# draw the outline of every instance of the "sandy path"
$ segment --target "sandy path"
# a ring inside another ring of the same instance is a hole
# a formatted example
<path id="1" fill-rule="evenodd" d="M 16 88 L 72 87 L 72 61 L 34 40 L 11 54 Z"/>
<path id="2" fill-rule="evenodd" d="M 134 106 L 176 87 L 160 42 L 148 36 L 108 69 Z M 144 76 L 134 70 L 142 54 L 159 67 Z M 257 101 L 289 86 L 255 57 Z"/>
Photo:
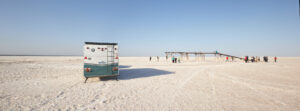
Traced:
<path id="1" fill-rule="evenodd" d="M 81 57 L 6 57 L 2 56 L 0 59 L 0 85 L 1 89 L 0 96 L 0 110 L 75 110 L 83 111 L 90 110 L 113 110 L 117 111 L 124 110 L 136 110 L 134 111 L 149 110 L 178 111 L 185 110 L 189 111 L 200 110 L 212 110 L 217 111 L 228 110 L 230 111 L 251 110 L 295 111 L 300 110 L 300 68 L 300 58 L 281 58 L 279 63 L 254 63 L 246 64 L 242 62 L 214 62 L 213 59 L 201 63 L 193 62 L 189 62 L 178 64 L 174 64 L 161 60 L 161 62 L 147 62 L 148 58 L 125 57 L 121 58 L 120 74 L 119 81 L 112 79 L 107 79 L 100 81 L 96 78 L 90 79 L 85 85 L 84 82 Z"/>

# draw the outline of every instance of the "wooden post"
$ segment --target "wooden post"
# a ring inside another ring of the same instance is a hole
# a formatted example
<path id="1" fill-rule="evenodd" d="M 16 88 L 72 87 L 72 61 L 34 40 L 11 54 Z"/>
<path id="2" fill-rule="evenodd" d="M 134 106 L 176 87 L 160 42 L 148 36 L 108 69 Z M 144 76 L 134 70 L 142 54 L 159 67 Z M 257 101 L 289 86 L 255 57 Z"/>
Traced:
<path id="1" fill-rule="evenodd" d="M 189 61 L 189 57 L 188 53 L 186 53 L 186 57 L 187 61 Z"/>
<path id="2" fill-rule="evenodd" d="M 202 57 L 203 55 L 204 54 L 200 54 L 199 59 L 201 61 L 203 61 Z"/>
<path id="3" fill-rule="evenodd" d="M 166 51 L 165 55 L 166 53 L 166 61 L 168 61 L 168 53 Z"/>
<path id="4" fill-rule="evenodd" d="M 220 61 L 221 55 L 220 54 L 216 54 L 216 61 Z"/>
<path id="5" fill-rule="evenodd" d="M 215 61 L 217 61 L 217 54 L 215 54 Z"/>
<path id="6" fill-rule="evenodd" d="M 180 59 L 182 62 L 184 58 L 184 57 L 183 53 L 180 53 L 181 58 Z"/>
<path id="7" fill-rule="evenodd" d="M 204 55 L 205 54 L 200 54 L 201 61 L 204 61 L 204 57 L 203 59 Z"/>

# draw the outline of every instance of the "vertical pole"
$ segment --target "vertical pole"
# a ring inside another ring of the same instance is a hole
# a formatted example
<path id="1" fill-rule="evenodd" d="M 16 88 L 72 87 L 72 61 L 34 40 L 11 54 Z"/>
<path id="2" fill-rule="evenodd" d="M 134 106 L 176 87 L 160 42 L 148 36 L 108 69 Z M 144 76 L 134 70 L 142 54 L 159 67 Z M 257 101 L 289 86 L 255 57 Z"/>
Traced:
<path id="1" fill-rule="evenodd" d="M 186 57 L 187 61 L 189 61 L 189 57 L 188 53 L 186 53 Z"/>
<path id="2" fill-rule="evenodd" d="M 215 62 L 216 60 L 216 53 L 215 55 Z"/>
<path id="3" fill-rule="evenodd" d="M 181 61 L 183 61 L 184 57 L 183 53 L 180 53 L 181 59 L 180 57 Z"/>
<path id="4" fill-rule="evenodd" d="M 200 53 L 199 60 L 202 61 L 202 58 L 203 54 L 201 54 Z"/>
<path id="5" fill-rule="evenodd" d="M 224 60 L 223 59 L 223 55 L 220 55 L 220 61 Z"/>
<path id="6" fill-rule="evenodd" d="M 166 62 L 168 59 L 168 57 L 166 56 L 168 56 L 167 52 L 165 52 L 166 58 Z"/>

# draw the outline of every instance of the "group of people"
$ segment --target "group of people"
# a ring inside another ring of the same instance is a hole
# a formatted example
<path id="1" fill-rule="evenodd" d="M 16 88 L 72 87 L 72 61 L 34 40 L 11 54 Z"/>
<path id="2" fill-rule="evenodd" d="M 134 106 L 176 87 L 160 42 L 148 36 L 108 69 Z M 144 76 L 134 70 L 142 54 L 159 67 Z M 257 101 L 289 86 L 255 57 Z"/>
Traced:
<path id="1" fill-rule="evenodd" d="M 229 60 L 229 57 L 227 55 L 226 57 L 226 62 L 230 61 Z M 234 61 L 234 57 L 231 57 L 231 60 Z"/>
<path id="2" fill-rule="evenodd" d="M 180 58 L 178 57 L 174 57 L 173 55 L 172 59 L 172 63 L 180 63 Z"/>
<path id="3" fill-rule="evenodd" d="M 153 60 L 152 59 L 152 56 L 150 56 L 149 61 Z M 159 56 L 157 56 L 157 60 L 159 63 Z"/>
<path id="4" fill-rule="evenodd" d="M 181 62 L 179 57 L 174 57 L 173 55 L 172 59 L 172 63 L 180 63 Z M 152 56 L 150 56 L 149 60 L 151 63 L 152 59 Z M 159 56 L 157 56 L 157 62 L 159 62 Z M 168 56 L 166 56 L 166 60 L 168 60 Z"/>
<path id="5" fill-rule="evenodd" d="M 245 56 L 244 60 L 246 64 L 247 63 L 250 61 L 253 62 L 260 62 L 260 57 L 256 56 L 257 57 L 252 56 L 250 60 L 249 56 Z M 268 56 L 264 56 L 263 59 L 264 62 L 268 62 L 269 60 Z M 277 62 L 277 58 L 275 55 L 274 60 L 274 62 Z"/>
<path id="6" fill-rule="evenodd" d="M 254 57 L 253 55 L 250 59 L 249 56 L 245 56 L 244 60 L 246 64 L 247 63 L 250 61 L 253 62 L 260 62 L 260 57 L 258 56 Z M 178 57 L 174 57 L 173 55 L 172 59 L 172 63 L 180 63 L 180 58 Z M 268 62 L 269 61 L 268 56 L 264 56 L 263 59 L 264 62 Z M 277 58 L 275 55 L 274 60 L 274 62 L 277 62 Z M 226 61 L 229 61 L 229 57 L 227 55 L 226 57 Z M 150 56 L 149 61 L 153 60 L 152 59 L 152 56 Z M 157 60 L 159 63 L 159 56 L 157 56 Z M 232 61 L 234 61 L 234 57 L 231 57 Z M 166 59 L 168 59 L 168 56 L 166 56 Z"/>

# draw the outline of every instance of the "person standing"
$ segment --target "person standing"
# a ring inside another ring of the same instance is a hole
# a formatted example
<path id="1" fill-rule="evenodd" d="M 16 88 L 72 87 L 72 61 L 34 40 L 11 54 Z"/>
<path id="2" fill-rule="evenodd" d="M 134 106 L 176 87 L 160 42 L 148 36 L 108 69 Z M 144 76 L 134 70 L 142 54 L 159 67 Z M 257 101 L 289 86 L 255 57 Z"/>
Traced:
<path id="1" fill-rule="evenodd" d="M 226 58 L 226 62 L 228 62 L 229 57 L 227 55 Z"/>
<path id="2" fill-rule="evenodd" d="M 255 58 L 256 57 L 252 56 L 251 62 L 255 62 Z"/>
<path id="3" fill-rule="evenodd" d="M 264 62 L 268 62 L 268 57 L 266 56 L 262 57 L 264 58 Z"/>
<path id="4" fill-rule="evenodd" d="M 180 57 L 178 57 L 178 63 L 180 63 Z"/>
<path id="5" fill-rule="evenodd" d="M 245 56 L 245 63 L 249 62 L 248 61 L 248 56 Z"/>
<path id="6" fill-rule="evenodd" d="M 174 55 L 172 58 L 172 63 L 176 62 L 175 61 Z"/>
<path id="7" fill-rule="evenodd" d="M 151 55 L 149 60 L 151 61 L 152 59 Z"/>
<path id="8" fill-rule="evenodd" d="M 157 56 L 157 60 L 159 63 L 159 56 Z"/>
<path id="9" fill-rule="evenodd" d="M 277 57 L 275 55 L 274 60 L 276 63 L 277 61 Z"/>
<path id="10" fill-rule="evenodd" d="M 177 63 L 177 56 L 175 59 L 175 63 Z"/>

